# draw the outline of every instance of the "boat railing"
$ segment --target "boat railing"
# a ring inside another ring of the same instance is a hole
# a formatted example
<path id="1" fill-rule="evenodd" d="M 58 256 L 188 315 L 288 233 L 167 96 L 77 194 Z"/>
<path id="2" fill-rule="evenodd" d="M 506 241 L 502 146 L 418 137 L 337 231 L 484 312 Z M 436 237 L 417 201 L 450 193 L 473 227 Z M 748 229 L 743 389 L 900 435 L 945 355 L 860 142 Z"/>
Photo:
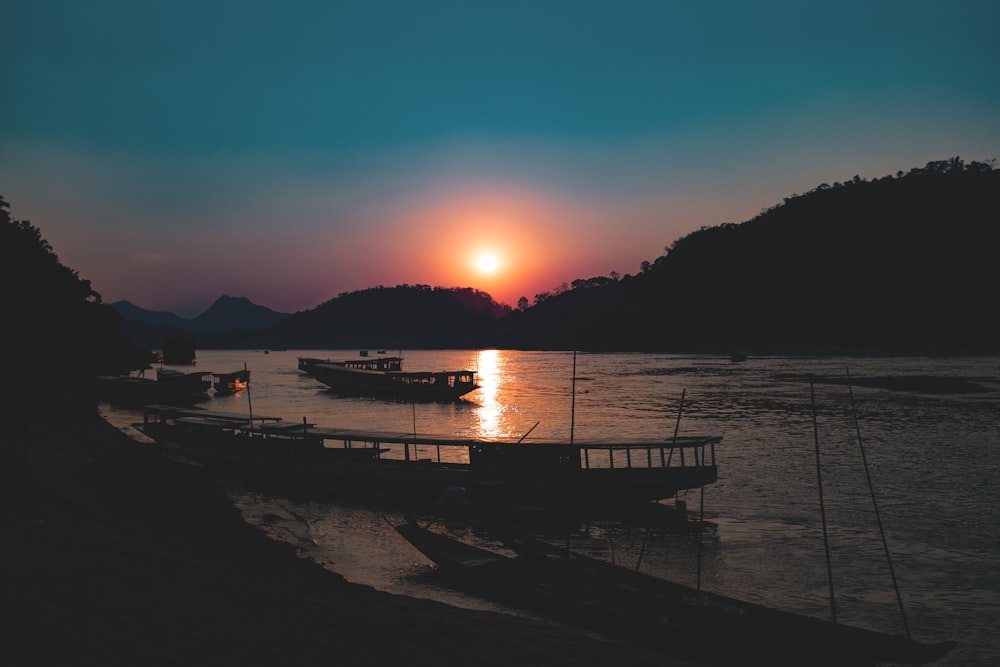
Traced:
<path id="1" fill-rule="evenodd" d="M 576 443 L 582 454 L 582 467 L 586 469 L 597 468 L 625 468 L 716 467 L 716 445 L 722 440 L 722 436 L 688 436 L 663 442 L 621 443 Z"/>
<path id="2" fill-rule="evenodd" d="M 470 449 L 502 445 L 509 452 L 513 449 L 524 454 L 524 461 L 540 450 L 545 450 L 544 457 L 558 461 L 557 467 L 574 467 L 582 469 L 648 469 L 678 467 L 693 468 L 716 467 L 716 445 L 722 440 L 722 436 L 689 436 L 675 441 L 660 442 L 606 443 L 521 443 L 489 441 L 458 440 L 408 437 L 404 439 L 382 440 L 381 445 L 397 445 L 401 450 L 400 458 L 406 461 L 435 461 L 439 463 L 470 463 Z"/>
<path id="3" fill-rule="evenodd" d="M 488 465 L 544 465 L 548 468 L 566 470 L 697 468 L 716 468 L 716 445 L 722 440 L 722 436 L 685 436 L 668 440 L 637 442 L 520 442 L 445 438 L 395 433 L 359 432 L 340 429 L 319 428 L 303 419 L 302 423 L 286 422 L 277 417 L 218 412 L 158 405 L 145 407 L 144 422 L 172 420 L 205 427 L 237 431 L 252 439 L 270 440 L 274 447 L 290 441 L 305 440 L 322 443 L 323 447 L 345 449 L 374 449 L 378 451 L 371 461 L 435 462 L 439 464 L 468 465 L 475 459 Z"/>

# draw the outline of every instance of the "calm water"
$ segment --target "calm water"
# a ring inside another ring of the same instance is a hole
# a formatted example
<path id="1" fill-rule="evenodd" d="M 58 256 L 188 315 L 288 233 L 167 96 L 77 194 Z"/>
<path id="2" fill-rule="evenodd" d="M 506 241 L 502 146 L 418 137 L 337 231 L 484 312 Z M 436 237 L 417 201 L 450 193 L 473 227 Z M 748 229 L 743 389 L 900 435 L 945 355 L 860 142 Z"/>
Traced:
<path id="1" fill-rule="evenodd" d="M 517 439 L 533 428 L 531 439 L 640 439 L 672 436 L 680 413 L 679 434 L 720 434 L 718 483 L 684 497 L 690 510 L 703 510 L 711 528 L 700 538 L 606 523 L 577 526 L 545 537 L 598 557 L 634 567 L 642 550 L 643 571 L 695 586 L 699 575 L 704 589 L 805 614 L 829 617 L 830 609 L 816 467 L 816 442 L 818 438 L 838 621 L 903 634 L 903 623 L 878 529 L 858 442 L 860 434 L 912 636 L 925 641 L 956 639 L 961 645 L 938 665 L 983 666 L 1000 664 L 1000 430 L 1000 357 L 953 358 L 753 357 L 741 364 L 717 357 L 640 354 L 577 354 L 574 383 L 573 353 L 501 351 L 403 351 L 405 370 L 477 369 L 482 388 L 460 403 L 423 405 L 334 396 L 297 370 L 297 356 L 353 358 L 358 351 L 223 351 L 199 350 L 197 369 L 227 372 L 248 366 L 253 374 L 251 392 L 202 402 L 206 408 L 309 420 L 323 426 L 461 436 Z M 435 587 L 426 560 L 386 524 L 381 513 L 344 505 L 294 502 L 245 493 L 234 496 L 247 517 L 277 537 L 297 543 L 305 554 L 354 581 L 392 592 L 438 599 L 466 607 L 496 609 L 494 605 Z M 934 393 L 865 387 L 864 379 L 887 376 L 962 377 L 989 391 L 982 393 Z M 108 420 L 124 429 L 141 415 L 103 405 Z M 470 526 L 449 526 L 471 542 L 491 543 Z M 852 386 L 827 382 L 851 374 Z"/>

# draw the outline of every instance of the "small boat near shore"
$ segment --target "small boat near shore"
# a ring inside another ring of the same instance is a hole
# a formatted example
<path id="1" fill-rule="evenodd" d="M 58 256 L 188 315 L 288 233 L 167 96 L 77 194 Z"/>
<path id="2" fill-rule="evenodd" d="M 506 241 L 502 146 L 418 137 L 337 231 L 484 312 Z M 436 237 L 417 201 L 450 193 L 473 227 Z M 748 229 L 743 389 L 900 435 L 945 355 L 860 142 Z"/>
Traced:
<path id="1" fill-rule="evenodd" d="M 208 398 L 208 393 L 212 386 L 212 371 L 183 372 L 171 369 L 160 368 L 155 371 L 155 379 L 144 376 L 147 368 L 134 375 L 112 376 L 97 376 L 96 383 L 98 398 L 112 402 L 135 405 L 153 402 L 195 403 Z"/>
<path id="2" fill-rule="evenodd" d="M 250 371 L 245 368 L 244 369 L 229 373 L 218 374 L 214 374 L 213 379 L 213 386 L 217 395 L 231 395 L 245 390 L 249 387 L 250 377 Z"/>
<path id="3" fill-rule="evenodd" d="M 708 665 L 833 666 L 918 665 L 940 659 L 954 647 L 955 642 L 921 643 L 906 637 L 854 627 L 766 607 L 689 587 L 569 551 L 520 535 L 503 538 L 512 555 L 477 547 L 419 525 L 408 515 L 405 523 L 396 524 L 386 519 L 398 533 L 435 565 L 439 575 L 454 587 L 513 607 L 525 609 L 663 653 L 669 657 Z"/>
<path id="4" fill-rule="evenodd" d="M 145 405 L 143 421 L 134 428 L 164 446 L 202 464 L 244 476 L 261 485 L 289 488 L 311 495 L 337 496 L 457 514 L 528 511 L 639 509 L 656 501 L 674 498 L 679 491 L 697 488 L 717 481 L 715 449 L 721 436 L 693 436 L 646 442 L 535 442 L 478 440 L 321 428 L 309 422 L 287 422 L 278 417 L 227 413 L 157 404 Z"/>
<path id="5" fill-rule="evenodd" d="M 359 358 L 339 361 L 309 357 L 298 357 L 298 369 L 328 386 L 331 391 L 352 395 L 366 395 L 420 401 L 455 401 L 479 388 L 473 370 L 435 371 L 402 371 L 402 356 L 381 356 L 372 357 L 362 354 Z"/>

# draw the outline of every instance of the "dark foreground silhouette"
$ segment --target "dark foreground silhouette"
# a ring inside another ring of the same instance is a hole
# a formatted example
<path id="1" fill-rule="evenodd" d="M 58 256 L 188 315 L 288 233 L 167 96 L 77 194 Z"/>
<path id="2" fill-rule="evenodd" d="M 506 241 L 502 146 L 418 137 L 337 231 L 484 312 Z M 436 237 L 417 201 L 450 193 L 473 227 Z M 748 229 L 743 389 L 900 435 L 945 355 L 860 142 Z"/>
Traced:
<path id="1" fill-rule="evenodd" d="M 115 429 L 99 417 L 94 398 L 94 376 L 140 367 L 150 357 L 117 332 L 117 314 L 73 271 L 63 265 L 35 226 L 9 218 L 6 202 L 0 197 L 0 290 L 5 308 L 7 337 L 0 349 L 0 425 L 0 523 L 0 640 L 5 665 L 241 665 L 245 666 L 434 664 L 439 665 L 662 665 L 664 661 L 626 645 L 592 638 L 573 630 L 504 615 L 461 610 L 441 604 L 390 595 L 347 582 L 244 523 L 215 480 L 200 470 L 173 462 Z"/>
<path id="2" fill-rule="evenodd" d="M 65 423 L 29 421 L 19 423 L 15 434 L 25 453 L 17 476 L 5 476 L 0 544 L 4 653 L 18 665 L 372 665 L 407 664 L 466 665 L 662 665 L 671 663 L 628 645 L 587 636 L 573 629 L 517 617 L 458 609 L 434 602 L 390 595 L 344 581 L 341 577 L 295 555 L 290 546 L 274 542 L 244 523 L 214 480 L 195 469 L 170 462 L 86 411 L 67 410 Z"/>

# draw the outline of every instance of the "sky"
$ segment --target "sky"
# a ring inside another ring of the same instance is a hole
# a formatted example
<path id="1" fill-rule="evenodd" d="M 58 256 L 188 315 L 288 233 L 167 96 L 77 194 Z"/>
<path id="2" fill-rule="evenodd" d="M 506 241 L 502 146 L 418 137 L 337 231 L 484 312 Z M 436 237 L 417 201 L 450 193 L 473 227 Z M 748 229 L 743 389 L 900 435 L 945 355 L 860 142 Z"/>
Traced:
<path id="1" fill-rule="evenodd" d="M 195 316 L 226 293 L 285 313 L 312 308 L 344 292 L 401 284 L 477 288 L 510 305 L 581 278 L 637 273 L 676 240 L 704 226 L 746 221 L 787 197 L 826 183 L 884 176 L 957 155 L 968 161 L 1000 158 L 1000 2 L 981 0 L 706 1 L 640 0 L 363 0 L 211 1 L 11 0 L 5 3 L 0 52 L 0 188 L 14 218 L 31 220 L 64 263 L 89 280 L 105 301 L 128 300 L 143 308 Z"/>

